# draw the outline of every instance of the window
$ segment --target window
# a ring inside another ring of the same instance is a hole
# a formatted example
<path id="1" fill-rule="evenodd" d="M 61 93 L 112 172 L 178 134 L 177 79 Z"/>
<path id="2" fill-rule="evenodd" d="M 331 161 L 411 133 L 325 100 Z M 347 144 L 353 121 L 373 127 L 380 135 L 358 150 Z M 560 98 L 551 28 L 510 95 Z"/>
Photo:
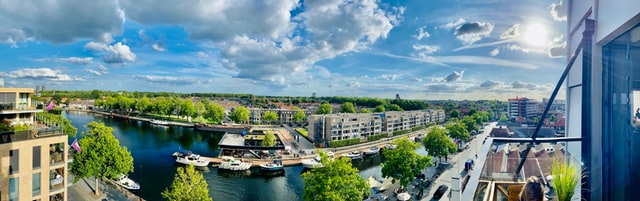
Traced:
<path id="1" fill-rule="evenodd" d="M 32 159 L 33 169 L 37 169 L 40 168 L 41 164 L 41 147 L 39 146 L 34 146 L 33 149 Z"/>
<path id="2" fill-rule="evenodd" d="M 41 174 L 39 173 L 34 173 L 32 177 L 32 196 L 36 196 L 40 195 L 41 187 Z"/>
<path id="3" fill-rule="evenodd" d="M 603 148 L 603 164 L 609 164 L 602 167 L 603 173 L 602 187 L 604 200 L 623 200 L 633 194 L 635 186 L 640 185 L 640 174 L 637 170 L 640 166 L 640 65 L 640 25 L 623 34 L 603 47 L 603 112 L 603 134 L 602 138 Z"/>
<path id="4" fill-rule="evenodd" d="M 12 201 L 16 201 L 18 200 L 19 188 L 18 190 L 19 185 L 18 182 L 18 178 L 10 178 L 9 181 L 9 200 Z"/>
<path id="5" fill-rule="evenodd" d="M 19 170 L 19 150 L 15 149 L 17 150 L 10 150 L 10 159 L 9 174 L 13 174 L 18 172 Z"/>

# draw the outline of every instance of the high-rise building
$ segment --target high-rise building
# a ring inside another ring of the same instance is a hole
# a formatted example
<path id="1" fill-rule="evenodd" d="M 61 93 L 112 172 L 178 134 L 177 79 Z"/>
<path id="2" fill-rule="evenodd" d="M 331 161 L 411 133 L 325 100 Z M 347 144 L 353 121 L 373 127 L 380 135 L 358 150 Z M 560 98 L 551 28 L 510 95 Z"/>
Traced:
<path id="1" fill-rule="evenodd" d="M 0 119 L 4 125 L 1 127 L 6 128 L 18 125 L 30 125 L 30 130 L 15 131 L 4 129 L 0 133 L 0 200 L 67 200 L 67 185 L 68 181 L 67 164 L 67 147 L 68 138 L 59 127 L 50 127 L 43 124 L 38 124 L 35 120 L 37 113 L 41 111 L 31 105 L 31 97 L 34 93 L 34 88 L 0 88 Z"/>

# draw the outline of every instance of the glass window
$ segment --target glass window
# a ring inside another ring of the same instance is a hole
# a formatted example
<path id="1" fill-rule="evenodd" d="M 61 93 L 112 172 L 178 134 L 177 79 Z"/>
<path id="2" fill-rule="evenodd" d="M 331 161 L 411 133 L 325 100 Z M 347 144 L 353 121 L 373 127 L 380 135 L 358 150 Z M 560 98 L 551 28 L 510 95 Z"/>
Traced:
<path id="1" fill-rule="evenodd" d="M 41 146 L 34 146 L 33 149 L 32 159 L 33 169 L 35 169 L 40 168 L 41 164 Z"/>
<path id="2" fill-rule="evenodd" d="M 18 196 L 19 188 L 18 190 L 19 185 L 18 182 L 18 178 L 10 178 L 9 181 L 9 200 L 12 201 L 16 201 L 18 200 Z"/>
<path id="3" fill-rule="evenodd" d="M 640 174 L 637 170 L 640 166 L 640 27 L 635 27 L 603 47 L 603 128 L 603 164 L 609 164 L 603 167 L 603 197 L 607 200 L 619 200 L 630 197 L 636 185 L 640 185 Z"/>
<path id="4" fill-rule="evenodd" d="M 32 177 L 32 196 L 36 196 L 40 195 L 41 187 L 41 174 L 39 173 L 34 173 Z"/>
<path id="5" fill-rule="evenodd" d="M 17 173 L 19 170 L 19 150 L 15 149 L 17 150 L 10 150 L 10 160 L 9 173 L 12 174 Z"/>

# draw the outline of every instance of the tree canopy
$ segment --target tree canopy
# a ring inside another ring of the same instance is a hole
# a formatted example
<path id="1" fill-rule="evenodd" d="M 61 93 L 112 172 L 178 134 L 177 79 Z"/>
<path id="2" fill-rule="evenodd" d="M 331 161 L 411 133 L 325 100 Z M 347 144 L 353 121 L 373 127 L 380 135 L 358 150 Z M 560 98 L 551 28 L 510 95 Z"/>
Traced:
<path id="1" fill-rule="evenodd" d="M 350 102 L 346 102 L 341 105 L 341 107 L 340 112 L 343 113 L 356 113 L 356 110 L 354 105 L 352 105 L 354 104 Z"/>
<path id="2" fill-rule="evenodd" d="M 81 149 L 81 153 L 76 153 L 70 167 L 71 173 L 75 175 L 74 182 L 76 182 L 81 178 L 95 176 L 96 180 L 96 190 L 98 184 L 98 180 L 104 177 L 111 178 L 117 178 L 122 174 L 127 174 L 133 171 L 133 158 L 126 147 L 121 147 L 118 140 L 112 135 L 113 128 L 105 126 L 103 123 L 91 122 L 86 125 L 88 132 L 78 143 Z M 96 195 L 99 195 L 99 190 L 96 191 Z"/>
<path id="3" fill-rule="evenodd" d="M 465 124 L 459 120 L 452 123 L 450 123 L 446 125 L 446 128 L 448 132 L 450 137 L 456 139 L 463 141 L 468 141 L 470 137 L 469 131 L 466 128 Z"/>
<path id="4" fill-rule="evenodd" d="M 474 130 L 478 130 L 477 123 L 477 121 L 471 116 L 467 116 L 462 119 L 462 123 L 464 123 L 466 127 L 467 131 L 469 131 L 469 132 Z"/>
<path id="5" fill-rule="evenodd" d="M 293 120 L 298 123 L 302 123 L 306 120 L 306 116 L 305 112 L 301 109 L 296 107 L 296 108 L 293 109 L 297 111 L 296 112 L 293 117 Z"/>
<path id="6" fill-rule="evenodd" d="M 351 159 L 346 157 L 342 157 L 331 161 L 327 159 L 327 155 L 323 152 L 321 152 L 323 167 L 315 168 L 303 174 L 302 177 L 305 183 L 303 188 L 304 190 L 303 199 L 309 201 L 360 201 L 369 195 L 369 186 L 367 182 L 359 176 L 357 168 L 352 168 Z"/>
<path id="7" fill-rule="evenodd" d="M 376 113 L 385 112 L 385 108 L 384 105 L 379 105 L 375 107 L 373 111 L 374 112 Z"/>
<path id="8" fill-rule="evenodd" d="M 331 104 L 327 103 L 329 102 L 325 102 L 323 103 L 322 103 L 319 107 L 316 112 L 316 114 L 331 114 L 333 109 L 331 105 Z"/>
<path id="9" fill-rule="evenodd" d="M 249 112 L 248 108 L 242 106 L 238 106 L 232 111 L 230 115 L 230 119 L 234 121 L 234 122 L 241 123 L 247 122 L 249 119 Z"/>
<path id="10" fill-rule="evenodd" d="M 221 106 L 214 102 L 208 102 L 208 100 L 207 103 L 202 102 L 205 104 L 206 111 L 205 114 L 206 118 L 211 120 L 212 121 L 216 124 L 221 124 L 224 119 L 226 115 L 225 116 L 225 111 L 224 107 Z"/>
<path id="11" fill-rule="evenodd" d="M 214 200 L 208 195 L 208 185 L 201 172 L 196 171 L 193 165 L 190 165 L 185 167 L 178 167 L 172 183 L 169 187 L 164 190 L 161 194 L 166 200 L 173 201 L 183 201 L 187 200 L 198 201 L 210 201 Z"/>
<path id="12" fill-rule="evenodd" d="M 450 118 L 460 118 L 460 114 L 458 110 L 457 109 L 453 109 L 450 114 Z"/>
<path id="13" fill-rule="evenodd" d="M 366 108 L 362 108 L 359 112 L 360 113 L 371 113 L 371 111 L 370 110 Z"/>
<path id="14" fill-rule="evenodd" d="M 454 153 L 457 149 L 456 145 L 447 135 L 447 131 L 444 129 L 437 126 L 432 126 L 429 130 L 428 134 L 426 136 L 423 140 L 423 144 L 427 152 L 432 156 L 438 157 L 442 160 L 442 157 L 446 158 L 450 153 Z"/>
<path id="15" fill-rule="evenodd" d="M 414 176 L 420 174 L 423 169 L 432 165 L 430 156 L 420 156 L 414 151 L 421 146 L 417 143 L 410 141 L 405 137 L 392 141 L 392 144 L 397 145 L 396 149 L 390 150 L 385 150 L 383 154 L 386 160 L 382 165 L 382 177 L 392 177 L 394 182 L 399 181 L 402 186 L 407 186 Z"/>
<path id="16" fill-rule="evenodd" d="M 272 130 L 266 130 L 264 135 L 265 135 L 261 145 L 264 146 L 275 146 L 276 144 L 276 138 Z"/>
<path id="17" fill-rule="evenodd" d="M 278 119 L 278 117 L 276 113 L 277 112 L 271 111 L 268 111 L 264 112 L 263 116 L 263 120 L 267 122 L 271 123 L 276 120 Z"/>

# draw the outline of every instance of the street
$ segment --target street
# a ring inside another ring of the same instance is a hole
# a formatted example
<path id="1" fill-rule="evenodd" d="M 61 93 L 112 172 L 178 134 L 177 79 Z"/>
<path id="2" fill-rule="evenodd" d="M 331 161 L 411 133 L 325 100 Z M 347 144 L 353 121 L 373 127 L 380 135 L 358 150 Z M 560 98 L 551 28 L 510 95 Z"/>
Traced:
<path id="1" fill-rule="evenodd" d="M 497 122 L 491 122 L 484 128 L 484 132 L 479 133 L 474 139 L 469 142 L 469 147 L 463 151 L 456 154 L 447 162 L 452 163 L 452 167 L 446 170 L 435 181 L 431 186 L 428 193 L 425 193 L 421 200 L 425 201 L 432 200 L 432 196 L 439 186 L 443 184 L 449 187 L 446 193 L 440 200 L 444 201 L 448 201 L 450 199 L 449 194 L 451 190 L 451 177 L 460 173 L 464 169 L 464 165 L 467 159 L 475 159 L 478 151 L 481 148 L 484 138 L 491 132 L 492 128 L 496 126 Z M 482 168 L 482 164 L 477 164 L 477 162 L 473 168 Z"/>

